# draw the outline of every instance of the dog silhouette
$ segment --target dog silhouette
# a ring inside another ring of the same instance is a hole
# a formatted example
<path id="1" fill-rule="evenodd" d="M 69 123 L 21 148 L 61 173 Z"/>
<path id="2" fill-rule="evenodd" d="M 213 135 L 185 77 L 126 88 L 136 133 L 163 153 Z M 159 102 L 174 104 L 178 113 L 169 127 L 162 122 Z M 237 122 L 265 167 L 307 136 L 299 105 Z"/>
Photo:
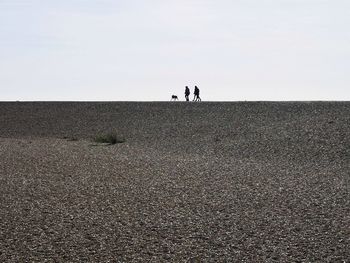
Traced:
<path id="1" fill-rule="evenodd" d="M 174 101 L 178 100 L 178 96 L 176 95 L 172 95 L 171 100 L 171 101 L 174 100 Z"/>

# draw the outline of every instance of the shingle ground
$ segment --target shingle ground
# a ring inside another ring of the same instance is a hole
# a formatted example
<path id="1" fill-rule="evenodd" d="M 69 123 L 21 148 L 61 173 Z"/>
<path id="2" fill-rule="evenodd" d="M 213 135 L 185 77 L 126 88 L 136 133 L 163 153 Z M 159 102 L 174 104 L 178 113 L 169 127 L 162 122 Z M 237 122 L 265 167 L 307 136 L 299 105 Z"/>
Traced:
<path id="1" fill-rule="evenodd" d="M 350 102 L 276 102 L 192 103 L 80 102 L 16 102 L 0 104 L 0 262 L 255 262 L 350 262 Z M 91 137 L 112 131 L 127 139 L 125 143 L 109 146 L 93 144 Z"/>

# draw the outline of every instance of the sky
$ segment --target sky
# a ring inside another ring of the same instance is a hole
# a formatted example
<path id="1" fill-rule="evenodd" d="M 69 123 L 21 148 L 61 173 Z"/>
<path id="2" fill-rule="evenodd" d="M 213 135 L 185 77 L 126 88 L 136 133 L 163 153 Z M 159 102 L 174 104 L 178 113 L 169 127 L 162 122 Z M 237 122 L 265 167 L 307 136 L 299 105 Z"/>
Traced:
<path id="1" fill-rule="evenodd" d="M 350 0 L 109 0 L 0 0 L 0 101 L 16 100 L 85 101 L 168 101 L 173 93 L 178 95 L 180 100 L 184 100 L 184 86 L 189 86 L 192 94 L 195 84 L 200 88 L 203 101 L 252 101 L 271 100 L 276 101 L 307 100 L 350 100 Z"/>

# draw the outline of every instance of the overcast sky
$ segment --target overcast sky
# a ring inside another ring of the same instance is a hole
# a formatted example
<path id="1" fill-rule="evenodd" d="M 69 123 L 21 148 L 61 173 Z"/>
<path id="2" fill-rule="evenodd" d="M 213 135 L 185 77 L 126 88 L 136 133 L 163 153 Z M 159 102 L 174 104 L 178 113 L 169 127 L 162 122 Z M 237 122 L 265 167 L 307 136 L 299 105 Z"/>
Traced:
<path id="1" fill-rule="evenodd" d="M 202 100 L 350 100 L 350 0 L 344 0 L 54 0 L 0 0 L 0 100 L 169 100 L 172 94 L 177 94 L 183 100 L 184 86 L 188 85 L 193 92 L 194 84 L 200 87 Z"/>

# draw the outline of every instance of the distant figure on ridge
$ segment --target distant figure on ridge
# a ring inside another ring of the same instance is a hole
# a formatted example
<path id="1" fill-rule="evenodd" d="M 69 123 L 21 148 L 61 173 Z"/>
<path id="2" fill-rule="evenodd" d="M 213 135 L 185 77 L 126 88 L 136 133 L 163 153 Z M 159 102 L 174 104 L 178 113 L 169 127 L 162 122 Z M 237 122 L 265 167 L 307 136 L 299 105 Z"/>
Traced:
<path id="1" fill-rule="evenodd" d="M 177 101 L 178 100 L 178 96 L 176 95 L 172 95 L 171 100 L 172 101 Z"/>
<path id="2" fill-rule="evenodd" d="M 201 101 L 200 95 L 199 97 L 200 92 L 199 88 L 196 86 L 195 85 L 194 93 L 194 97 L 193 101 Z"/>
<path id="3" fill-rule="evenodd" d="M 189 101 L 190 90 L 187 85 L 185 88 L 185 95 L 186 101 Z"/>

